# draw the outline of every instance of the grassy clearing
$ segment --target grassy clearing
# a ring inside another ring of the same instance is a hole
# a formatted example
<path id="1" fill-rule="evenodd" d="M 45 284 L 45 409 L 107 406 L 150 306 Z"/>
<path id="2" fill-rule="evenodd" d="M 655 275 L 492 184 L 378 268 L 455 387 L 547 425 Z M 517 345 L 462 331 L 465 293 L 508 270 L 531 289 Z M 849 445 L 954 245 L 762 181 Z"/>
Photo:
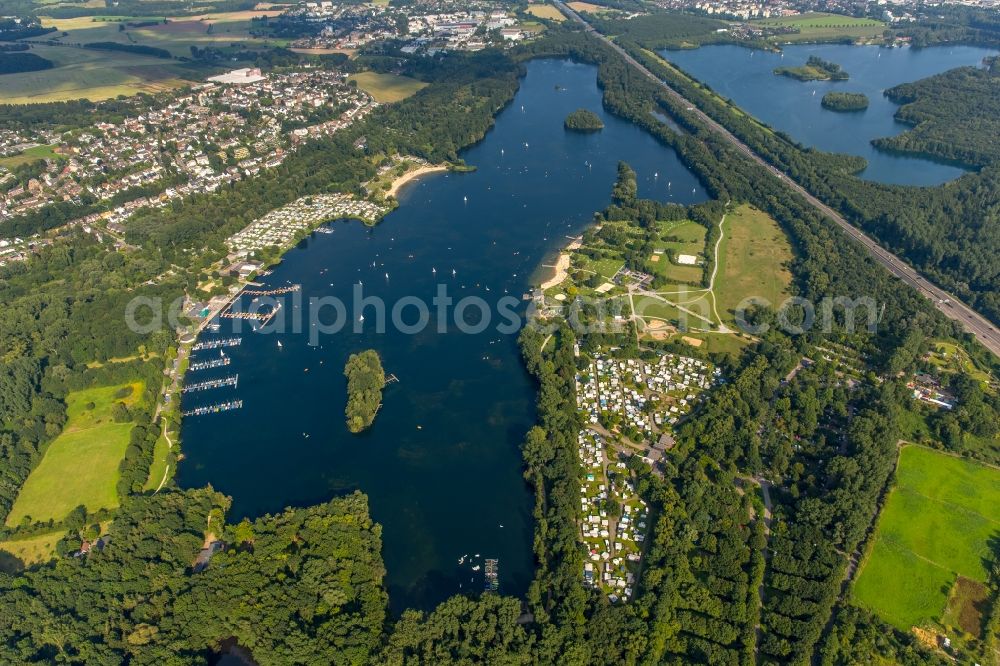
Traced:
<path id="1" fill-rule="evenodd" d="M 7 526 L 15 526 L 27 515 L 33 521 L 60 520 L 81 503 L 91 512 L 104 508 L 116 508 L 119 502 L 116 487 L 119 475 L 118 466 L 125 453 L 134 423 L 115 423 L 111 416 L 111 406 L 119 400 L 129 406 L 135 405 L 142 395 L 143 387 L 141 382 L 132 383 L 132 394 L 122 399 L 115 398 L 115 393 L 125 385 L 102 387 L 73 392 L 67 397 L 68 421 L 63 431 L 48 447 L 42 460 L 29 476 L 17 497 L 6 522 Z"/>
<path id="2" fill-rule="evenodd" d="M 55 548 L 58 541 L 64 536 L 65 532 L 57 531 L 24 539 L 5 541 L 0 542 L 0 571 L 13 574 L 28 566 L 45 562 L 55 557 Z"/>
<path id="3" fill-rule="evenodd" d="M 86 98 L 95 101 L 142 92 L 155 93 L 189 84 L 183 77 L 200 78 L 199 71 L 164 59 L 128 53 L 100 51 L 80 48 L 32 45 L 31 52 L 53 61 L 55 67 L 48 70 L 4 75 L 2 79 L 4 104 L 38 103 Z"/>
<path id="4" fill-rule="evenodd" d="M 565 17 L 555 6 L 547 4 L 532 4 L 527 9 L 528 13 L 539 18 L 547 19 L 559 22 L 565 20 Z"/>
<path id="5" fill-rule="evenodd" d="M 703 262 L 707 230 L 703 225 L 688 221 L 666 225 L 663 234 L 664 239 L 670 238 L 675 240 L 665 240 L 657 246 L 671 251 L 675 254 L 684 254 L 696 256 Z M 672 281 L 693 284 L 700 284 L 704 273 L 703 265 L 683 265 L 672 262 L 667 254 L 660 256 L 659 260 L 653 263 L 654 273 L 661 275 Z"/>
<path id="6" fill-rule="evenodd" d="M 818 12 L 786 17 L 762 19 L 752 22 L 756 25 L 770 27 L 789 27 L 798 29 L 799 33 L 777 35 L 773 39 L 780 42 L 820 41 L 848 37 L 856 39 L 869 39 L 881 37 L 886 26 L 882 21 Z"/>
<path id="7" fill-rule="evenodd" d="M 165 477 L 169 480 L 170 474 L 173 470 L 168 470 L 167 458 L 170 448 L 165 437 L 161 434 L 155 443 L 153 455 L 153 461 L 150 467 L 148 479 L 144 486 L 144 490 L 150 491 L 154 491 L 158 488 Z"/>
<path id="8" fill-rule="evenodd" d="M 855 584 L 853 593 L 855 601 L 904 631 L 939 621 L 946 609 L 952 588 L 958 576 L 981 584 L 988 578 L 984 563 L 990 555 L 990 541 L 1000 535 L 1000 520 L 995 509 L 1000 505 L 1000 471 L 928 449 L 908 445 L 901 451 L 896 484 L 880 519 L 874 547 Z M 974 600 L 974 595 L 959 592 L 962 597 Z"/>
<path id="9" fill-rule="evenodd" d="M 404 99 L 416 93 L 428 84 L 408 77 L 385 73 L 378 73 L 369 71 L 350 76 L 349 80 L 356 81 L 358 86 L 370 94 L 380 103 L 393 103 Z"/>
<path id="10" fill-rule="evenodd" d="M 12 169 L 20 165 L 36 161 L 42 159 L 61 159 L 59 155 L 54 152 L 53 146 L 47 145 L 40 145 L 25 150 L 19 154 L 6 157 L 0 158 L 0 167 Z"/>
<path id="11" fill-rule="evenodd" d="M 788 296 L 792 275 L 786 266 L 793 258 L 791 247 L 786 236 L 774 220 L 766 214 L 747 205 L 743 205 L 728 213 L 724 225 L 724 236 L 719 250 L 718 267 L 714 289 L 720 316 L 728 323 L 733 323 L 735 309 L 742 300 L 751 296 L 765 299 L 776 307 Z"/>

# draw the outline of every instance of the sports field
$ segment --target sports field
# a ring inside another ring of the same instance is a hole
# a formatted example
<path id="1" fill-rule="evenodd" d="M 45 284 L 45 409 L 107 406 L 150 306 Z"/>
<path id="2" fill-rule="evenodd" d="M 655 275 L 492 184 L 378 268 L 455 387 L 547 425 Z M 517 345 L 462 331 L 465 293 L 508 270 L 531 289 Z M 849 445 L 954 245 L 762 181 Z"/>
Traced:
<path id="1" fill-rule="evenodd" d="M 820 41 L 847 37 L 858 39 L 869 39 L 882 36 L 886 24 L 877 20 L 817 12 L 785 17 L 762 19 L 751 22 L 755 25 L 769 27 L 789 27 L 798 29 L 798 33 L 777 35 L 772 38 L 780 42 Z"/>
<path id="2" fill-rule="evenodd" d="M 12 169 L 20 165 L 43 159 L 59 159 L 59 156 L 53 151 L 53 146 L 47 145 L 39 145 L 25 150 L 20 154 L 4 157 L 0 157 L 0 167 Z"/>
<path id="3" fill-rule="evenodd" d="M 684 265 L 672 262 L 667 254 L 662 255 L 659 260 L 653 262 L 655 273 L 663 276 L 672 281 L 700 285 L 704 272 L 702 256 L 705 249 L 704 244 L 707 229 L 703 225 L 690 221 L 666 223 L 661 237 L 666 240 L 658 246 L 671 251 L 676 255 L 684 254 L 698 257 L 699 265 Z"/>
<path id="4" fill-rule="evenodd" d="M 792 251 L 786 236 L 775 221 L 765 213 L 744 204 L 728 213 L 723 228 L 724 235 L 719 249 L 718 266 L 714 289 L 719 314 L 725 322 L 733 323 L 735 308 L 745 299 L 752 296 L 765 299 L 776 308 L 787 298 L 792 275 L 786 266 L 793 258 Z"/>
<path id="5" fill-rule="evenodd" d="M 116 398 L 115 394 L 126 385 L 94 388 L 70 393 L 67 398 L 68 421 L 63 431 L 48 447 L 39 465 L 32 471 L 17 497 L 6 522 L 7 526 L 15 526 L 27 515 L 33 521 L 60 520 L 81 503 L 90 512 L 103 508 L 116 508 L 120 502 L 115 488 L 119 477 L 118 467 L 125 453 L 134 423 L 115 423 L 111 416 L 112 405 L 120 401 L 131 407 L 141 399 L 143 383 L 131 384 L 133 391 L 125 398 Z"/>
<path id="6" fill-rule="evenodd" d="M 854 585 L 853 599 L 901 630 L 940 622 L 952 596 L 957 603 L 948 612 L 956 617 L 969 616 L 974 609 L 961 606 L 975 603 L 979 596 L 976 590 L 988 579 L 985 563 L 990 556 L 990 547 L 1000 535 L 1000 470 L 917 446 L 907 446 L 901 450 L 895 487 L 879 520 L 875 544 Z M 958 588 L 954 587 L 960 575 L 966 580 Z"/>
<path id="7" fill-rule="evenodd" d="M 380 103 L 390 103 L 402 100 L 414 94 L 426 86 L 426 83 L 408 77 L 392 74 L 367 71 L 352 75 L 349 80 L 357 82 L 358 87 L 369 93 Z"/>

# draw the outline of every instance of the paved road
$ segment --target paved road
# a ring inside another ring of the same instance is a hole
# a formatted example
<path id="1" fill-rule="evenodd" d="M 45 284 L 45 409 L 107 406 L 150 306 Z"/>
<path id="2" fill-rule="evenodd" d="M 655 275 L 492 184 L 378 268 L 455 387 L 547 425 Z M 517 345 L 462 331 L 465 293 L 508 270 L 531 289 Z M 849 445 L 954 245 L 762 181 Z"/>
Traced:
<path id="1" fill-rule="evenodd" d="M 908 265 L 838 214 L 761 157 L 725 128 L 707 115 L 637 61 L 622 48 L 596 30 L 574 11 L 559 0 L 552 1 L 568 17 L 582 24 L 588 32 L 608 45 L 639 71 L 657 84 L 672 98 L 684 106 L 710 129 L 723 137 L 739 151 L 771 173 L 800 195 L 815 208 L 834 222 L 846 233 L 865 247 L 876 261 L 927 298 L 946 316 L 960 324 L 994 354 L 1000 357 L 1000 333 L 995 325 L 947 292 L 926 280 Z"/>

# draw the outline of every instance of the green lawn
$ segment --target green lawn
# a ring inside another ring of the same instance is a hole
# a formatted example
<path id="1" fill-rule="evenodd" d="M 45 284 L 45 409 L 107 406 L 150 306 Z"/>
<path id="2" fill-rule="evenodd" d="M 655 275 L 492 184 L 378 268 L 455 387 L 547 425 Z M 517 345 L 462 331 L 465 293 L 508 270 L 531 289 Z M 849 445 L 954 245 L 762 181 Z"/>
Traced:
<path id="1" fill-rule="evenodd" d="M 53 151 L 53 146 L 47 145 L 42 145 L 27 149 L 16 155 L 0 158 L 0 167 L 11 169 L 22 164 L 33 162 L 42 159 L 62 159 Z"/>
<path id="2" fill-rule="evenodd" d="M 704 243 L 707 229 L 702 225 L 689 221 L 683 221 L 679 223 L 665 224 L 662 235 L 663 241 L 657 244 L 657 248 L 672 251 L 676 254 L 687 254 L 697 256 L 703 263 Z M 692 284 L 700 284 L 704 273 L 703 265 L 682 265 L 672 262 L 665 253 L 658 261 L 651 263 L 655 273 L 662 275 L 670 280 Z M 677 240 L 665 240 L 669 238 Z"/>
<path id="3" fill-rule="evenodd" d="M 714 288 L 719 314 L 723 321 L 731 324 L 735 321 L 734 314 L 737 305 L 746 298 L 753 297 L 765 299 L 776 308 L 788 297 L 791 274 L 786 266 L 793 258 L 791 247 L 785 234 L 770 216 L 747 205 L 743 205 L 728 213 L 724 225 L 724 236 L 719 248 L 718 267 Z"/>
<path id="4" fill-rule="evenodd" d="M 66 534 L 62 531 L 56 531 L 22 539 L 4 541 L 0 542 L 0 571 L 13 574 L 21 570 L 25 567 L 47 561 L 55 557 L 55 550 L 57 542 Z"/>
<path id="5" fill-rule="evenodd" d="M 349 80 L 356 81 L 358 86 L 370 94 L 380 103 L 390 103 L 402 100 L 414 94 L 426 86 L 426 83 L 408 77 L 392 74 L 367 71 L 351 76 Z"/>
<path id="6" fill-rule="evenodd" d="M 39 465 L 32 471 L 17 497 L 6 522 L 8 526 L 16 526 L 25 515 L 33 521 L 60 520 L 81 503 L 91 512 L 104 508 L 116 508 L 120 502 L 115 488 L 119 477 L 118 467 L 125 453 L 134 423 L 114 423 L 111 417 L 111 405 L 120 400 L 131 407 L 142 397 L 143 383 L 135 382 L 130 396 L 116 400 L 115 393 L 125 385 L 102 387 L 73 392 L 67 397 L 68 421 L 63 431 L 48 447 Z M 86 409 L 89 403 L 94 403 L 94 409 Z"/>
<path id="7" fill-rule="evenodd" d="M 938 621 L 945 610 L 950 590 L 958 575 L 980 583 L 988 579 L 984 562 L 990 555 L 989 542 L 1000 534 L 1000 471 L 924 448 L 909 445 L 901 451 L 896 485 L 880 518 L 874 547 L 855 584 L 853 592 L 855 601 L 902 630 Z"/>
<path id="8" fill-rule="evenodd" d="M 772 38 L 779 42 L 824 41 L 847 37 L 858 39 L 869 39 L 881 36 L 886 26 L 882 21 L 818 12 L 786 17 L 762 19 L 752 22 L 758 26 L 775 27 L 791 27 L 799 29 L 799 33 L 777 35 Z"/>
<path id="9" fill-rule="evenodd" d="M 149 475 L 147 481 L 144 486 L 144 490 L 155 490 L 159 487 L 165 476 L 169 480 L 171 473 L 176 470 L 168 470 L 167 458 L 170 448 L 167 441 L 161 433 L 154 446 L 153 461 L 150 467 Z M 176 433 L 170 437 L 176 441 Z"/>

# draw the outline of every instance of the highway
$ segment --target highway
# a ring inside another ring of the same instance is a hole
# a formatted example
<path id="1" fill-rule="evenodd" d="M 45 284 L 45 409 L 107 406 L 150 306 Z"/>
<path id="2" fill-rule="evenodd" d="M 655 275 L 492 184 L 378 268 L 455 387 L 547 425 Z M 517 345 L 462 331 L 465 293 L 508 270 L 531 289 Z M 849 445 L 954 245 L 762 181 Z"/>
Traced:
<path id="1" fill-rule="evenodd" d="M 637 61 L 621 47 L 595 29 L 578 14 L 559 0 L 552 2 L 569 18 L 582 24 L 587 32 L 601 40 L 618 53 L 630 64 L 661 87 L 669 96 L 682 105 L 710 129 L 724 138 L 740 152 L 758 164 L 799 194 L 816 209 L 835 223 L 849 236 L 864 246 L 875 260 L 904 282 L 927 298 L 947 317 L 957 322 L 995 355 L 1000 356 L 1000 333 L 995 325 L 949 293 L 928 281 L 911 267 L 841 216 L 760 156 L 724 127 L 715 121 Z"/>

